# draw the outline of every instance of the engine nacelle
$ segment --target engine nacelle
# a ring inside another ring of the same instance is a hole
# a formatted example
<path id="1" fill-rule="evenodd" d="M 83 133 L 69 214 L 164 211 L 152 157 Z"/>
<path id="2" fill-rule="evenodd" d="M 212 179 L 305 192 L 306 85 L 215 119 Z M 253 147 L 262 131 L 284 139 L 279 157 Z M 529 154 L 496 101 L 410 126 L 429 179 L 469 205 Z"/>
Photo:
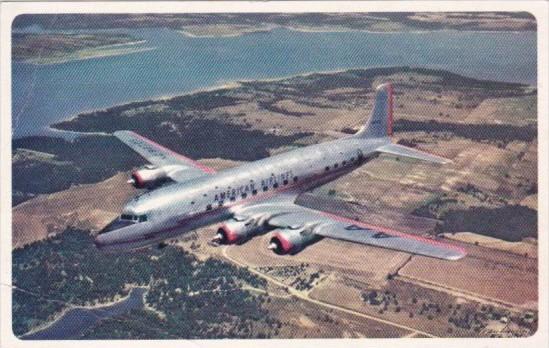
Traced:
<path id="1" fill-rule="evenodd" d="M 274 232 L 267 248 L 280 255 L 289 254 L 295 254 L 299 252 L 309 245 L 310 245 L 318 241 L 323 238 L 305 229 L 284 229 Z"/>
<path id="2" fill-rule="evenodd" d="M 138 188 L 148 188 L 156 186 L 168 180 L 169 178 L 166 170 L 162 167 L 146 166 L 146 167 L 139 169 L 135 171 L 131 174 L 131 179 L 127 182 Z"/>
<path id="3" fill-rule="evenodd" d="M 260 219 L 250 218 L 252 219 L 240 220 L 232 219 L 219 227 L 217 233 L 212 241 L 222 244 L 233 244 L 237 243 L 240 244 L 261 233 L 267 231 L 269 227 Z"/>

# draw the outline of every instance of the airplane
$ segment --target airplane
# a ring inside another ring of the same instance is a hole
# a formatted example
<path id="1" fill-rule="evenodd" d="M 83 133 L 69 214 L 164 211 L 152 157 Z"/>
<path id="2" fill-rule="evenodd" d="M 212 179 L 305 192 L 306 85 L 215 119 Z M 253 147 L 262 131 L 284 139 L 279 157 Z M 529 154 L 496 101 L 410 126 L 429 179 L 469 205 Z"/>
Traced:
<path id="1" fill-rule="evenodd" d="M 120 216 L 104 228 L 95 238 L 94 242 L 99 249 L 109 251 L 141 249 L 156 244 L 165 246 L 166 241 L 207 225 L 220 224 L 212 241 L 218 244 L 242 244 L 256 236 L 271 232 L 267 248 L 280 255 L 295 254 L 324 238 L 328 238 L 390 249 L 447 260 L 457 260 L 465 256 L 465 250 L 457 246 L 431 239 L 357 221 L 322 211 L 300 206 L 294 202 L 300 194 L 325 184 L 351 172 L 382 153 L 441 164 L 452 162 L 447 159 L 390 142 L 393 131 L 393 84 L 385 83 L 376 88 L 375 102 L 370 117 L 357 133 L 335 140 L 301 148 L 217 172 L 211 168 L 170 150 L 132 131 L 115 131 L 114 135 L 151 163 L 133 172 L 128 182 L 138 188 L 150 189 L 130 200 L 124 207 Z M 367 181 L 356 184 L 367 185 Z"/>

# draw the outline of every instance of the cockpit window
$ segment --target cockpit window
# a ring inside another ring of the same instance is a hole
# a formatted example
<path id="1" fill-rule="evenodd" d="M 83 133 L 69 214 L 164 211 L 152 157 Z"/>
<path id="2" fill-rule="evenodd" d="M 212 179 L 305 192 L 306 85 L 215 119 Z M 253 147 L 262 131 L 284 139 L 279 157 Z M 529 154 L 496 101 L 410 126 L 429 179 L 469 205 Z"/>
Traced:
<path id="1" fill-rule="evenodd" d="M 144 222 L 148 220 L 147 215 L 135 215 L 127 214 L 123 214 L 120 216 L 120 220 L 132 221 L 139 222 Z"/>

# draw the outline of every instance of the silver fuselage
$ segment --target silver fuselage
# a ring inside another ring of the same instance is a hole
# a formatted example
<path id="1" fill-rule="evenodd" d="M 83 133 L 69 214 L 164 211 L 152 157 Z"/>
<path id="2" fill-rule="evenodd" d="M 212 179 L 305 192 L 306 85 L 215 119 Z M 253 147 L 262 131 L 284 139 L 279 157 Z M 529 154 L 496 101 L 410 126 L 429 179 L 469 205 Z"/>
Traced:
<path id="1" fill-rule="evenodd" d="M 230 218 L 238 207 L 248 203 L 261 201 L 286 192 L 304 192 L 329 182 L 355 169 L 361 164 L 378 154 L 375 149 L 390 142 L 389 138 L 364 139 L 351 136 L 345 138 L 297 149 L 199 178 L 183 183 L 173 183 L 138 195 L 125 205 L 122 214 L 147 217 L 145 222 L 137 222 L 101 234 L 96 243 L 103 249 L 133 249 L 157 243 L 163 240 L 173 238 L 194 229 Z"/>

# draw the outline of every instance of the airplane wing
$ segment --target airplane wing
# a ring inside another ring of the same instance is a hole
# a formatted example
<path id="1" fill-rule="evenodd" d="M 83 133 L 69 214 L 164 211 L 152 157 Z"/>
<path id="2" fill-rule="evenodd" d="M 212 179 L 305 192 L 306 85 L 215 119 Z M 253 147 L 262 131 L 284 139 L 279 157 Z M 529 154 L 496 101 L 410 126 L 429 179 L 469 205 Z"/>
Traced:
<path id="1" fill-rule="evenodd" d="M 465 250 L 456 246 L 432 239 L 400 232 L 387 228 L 356 221 L 336 215 L 300 206 L 285 199 L 281 201 L 266 202 L 244 208 L 239 215 L 267 213 L 271 216 L 266 222 L 271 226 L 279 228 L 300 229 L 316 234 L 323 237 L 386 248 L 416 254 L 450 260 L 457 260 L 465 256 Z"/>
<path id="2" fill-rule="evenodd" d="M 215 170 L 189 158 L 179 154 L 161 145 L 134 132 L 125 130 L 113 132 L 114 137 L 115 136 L 152 164 L 159 167 L 165 167 L 169 168 L 169 175 L 171 179 L 181 182 L 204 175 L 215 173 Z"/>

